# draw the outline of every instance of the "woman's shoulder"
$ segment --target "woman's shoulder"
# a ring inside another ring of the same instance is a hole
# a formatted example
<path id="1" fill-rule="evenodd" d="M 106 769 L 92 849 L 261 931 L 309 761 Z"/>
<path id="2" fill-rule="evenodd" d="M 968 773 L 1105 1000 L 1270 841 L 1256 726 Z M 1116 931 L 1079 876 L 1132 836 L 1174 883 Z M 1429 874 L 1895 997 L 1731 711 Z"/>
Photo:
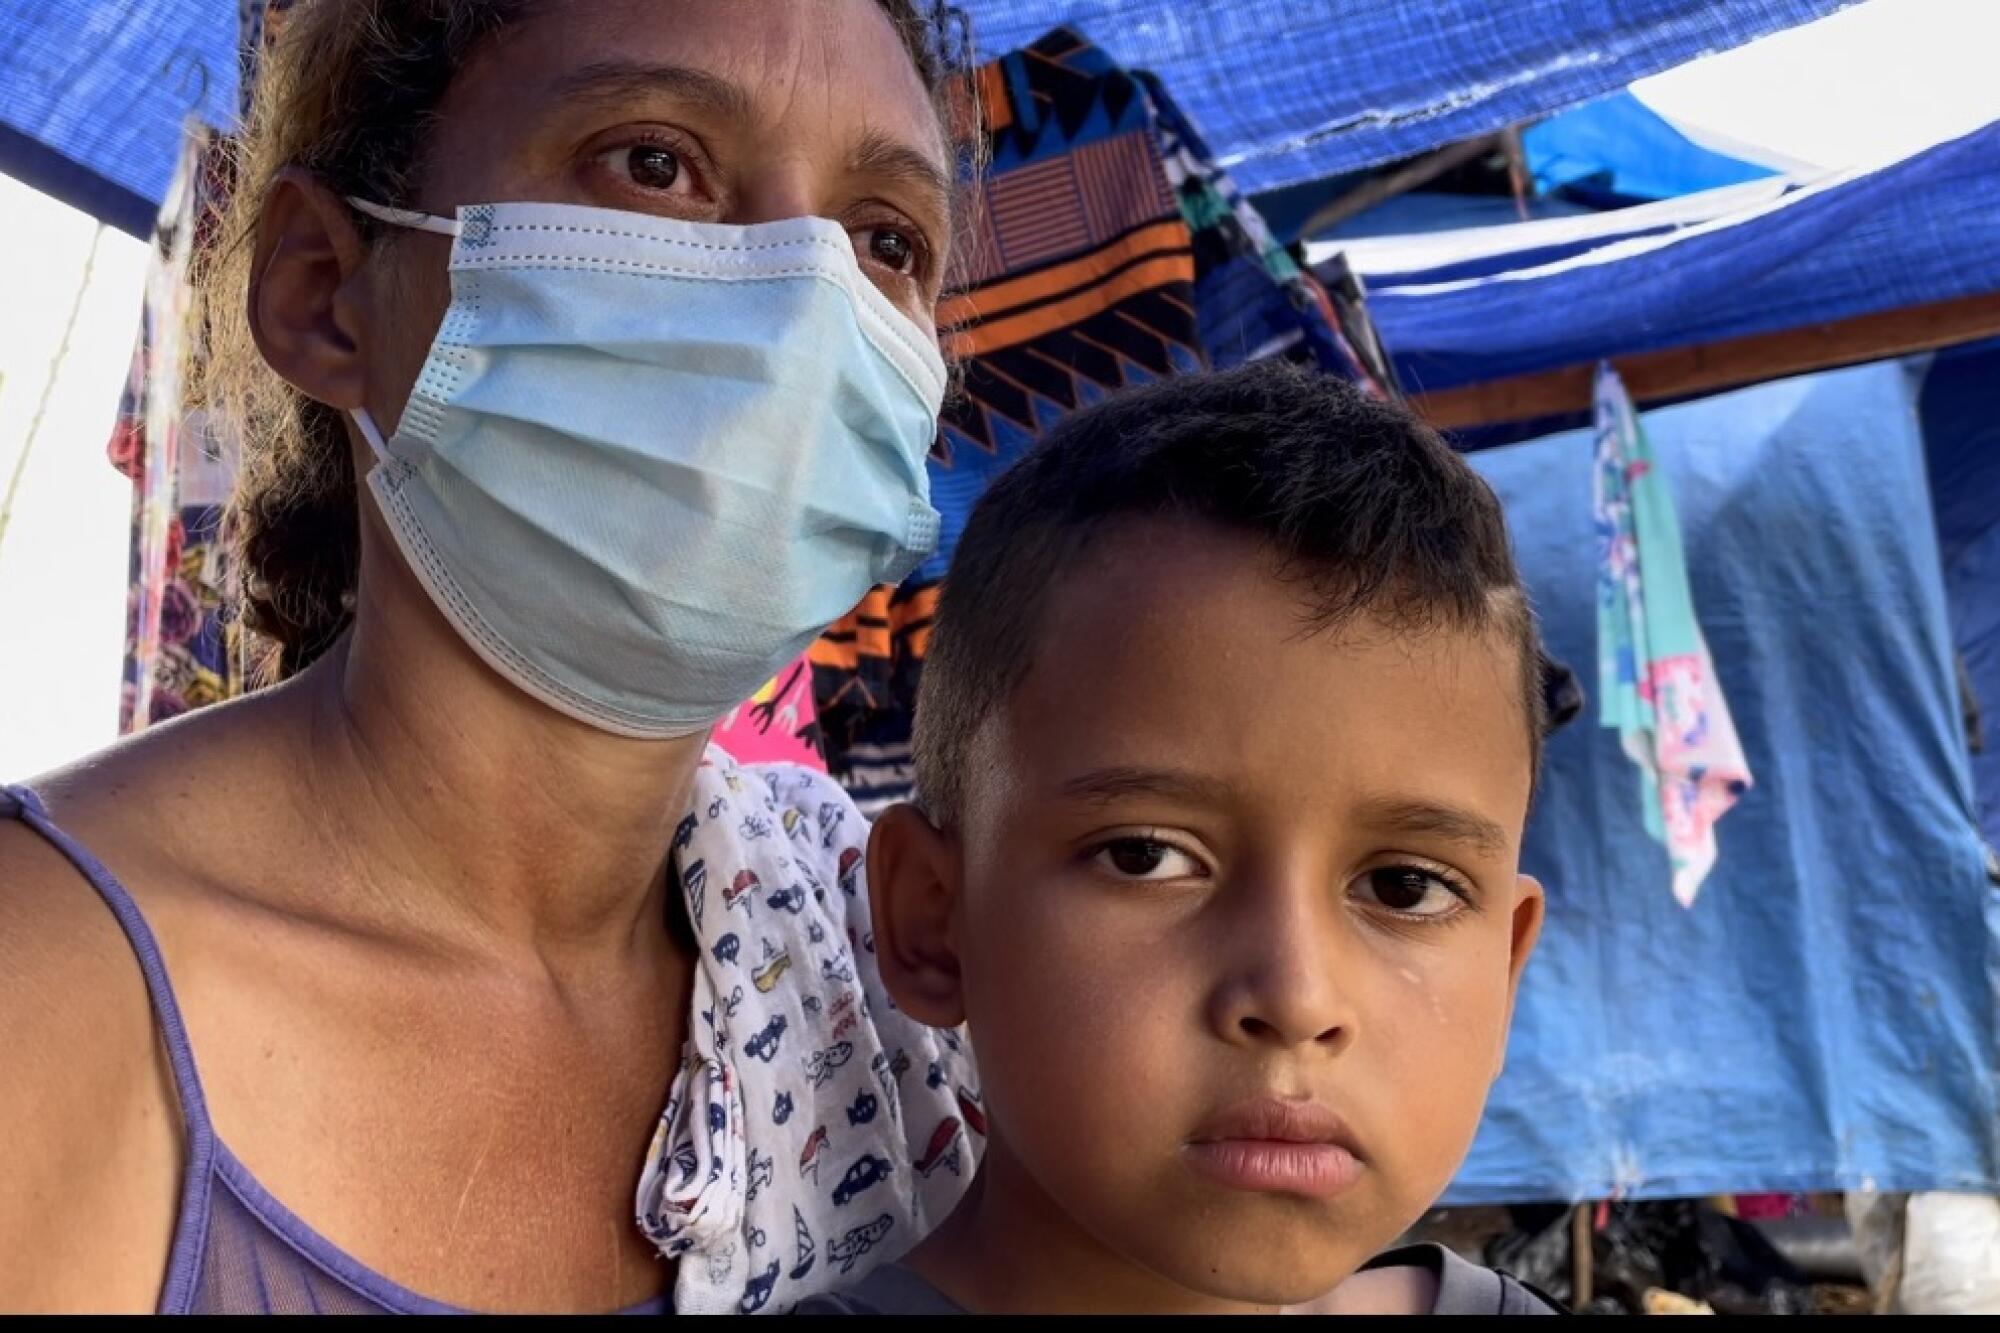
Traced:
<path id="1" fill-rule="evenodd" d="M 0 1029 L 9 1033 L 10 1055 L 21 1052 L 21 1041 L 52 1043 L 61 1051 L 62 1038 L 72 1029 L 96 1032 L 106 1039 L 129 1027 L 149 1042 L 152 1020 L 142 969 L 106 895 L 121 889 L 107 865 L 131 860 L 132 841 L 116 835 L 111 796 L 119 789 L 118 769 L 87 762 L 8 788 L 0 800 Z M 90 1065 L 94 1042 L 65 1053 L 62 1065 L 73 1071 Z"/>
<path id="2" fill-rule="evenodd" d="M 26 782 L 53 824 L 99 860 L 144 882 L 135 886 L 156 897 L 191 879 L 205 879 L 211 861 L 241 866 L 248 848 L 238 834 L 284 797 L 273 777 L 283 774 L 286 765 L 274 755 L 267 726 L 268 701 L 255 697 L 216 706 L 148 729 Z"/>
<path id="3" fill-rule="evenodd" d="M 140 956 L 168 945 L 195 946 L 215 931 L 215 867 L 245 863 L 251 852 L 242 836 L 249 794 L 270 784 L 241 776 L 240 750 L 198 716 L 164 726 L 8 789 L 0 817 L 0 1030 L 7 1031 L 10 1058 L 32 1045 L 46 1049 L 53 1067 L 25 1082 L 48 1106 L 63 1087 L 73 1087 L 78 1098 L 113 1091 L 91 1081 L 116 1076 L 166 1088 L 148 979 Z M 199 961 L 199 947 L 170 949 L 178 966 Z"/>
<path id="4" fill-rule="evenodd" d="M 0 1080 L 0 1178 L 0 1253 L 0 1308 L 142 1308 L 157 1290 L 159 1274 L 138 1275 L 115 1257 L 157 1241 L 161 1255 L 176 1212 L 179 1136 L 170 1076 L 161 1058 L 145 979 L 133 948 L 110 909 L 70 858 L 24 818 L 23 793 L 7 796 L 0 826 L 0 1030 L 6 1033 L 7 1077 Z"/>
<path id="5" fill-rule="evenodd" d="M 20 814 L 19 796 L 9 795 L 0 806 L 0 840 L 0 1029 L 8 1034 L 9 1064 L 17 1071 L 16 1057 L 42 1043 L 60 1052 L 64 1035 L 74 1031 L 101 1031 L 103 1021 L 130 1013 L 142 1033 L 149 1027 L 146 990 L 134 955 L 110 910 L 70 859 Z M 92 1043 L 68 1053 L 63 1064 L 89 1063 Z M 17 1088 L 22 1081 L 10 1078 L 4 1082 Z"/>

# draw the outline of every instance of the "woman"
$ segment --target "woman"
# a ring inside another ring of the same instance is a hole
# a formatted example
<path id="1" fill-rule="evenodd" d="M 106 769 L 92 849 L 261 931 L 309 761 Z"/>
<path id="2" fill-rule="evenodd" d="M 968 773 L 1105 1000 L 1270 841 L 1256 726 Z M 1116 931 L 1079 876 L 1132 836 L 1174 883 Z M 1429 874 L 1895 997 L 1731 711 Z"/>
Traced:
<path id="1" fill-rule="evenodd" d="M 950 170 L 935 33 L 910 0 L 300 0 L 259 94 L 234 235 L 209 277 L 211 362 L 246 431 L 238 523 L 252 623 L 279 646 L 277 686 L 172 724 L 0 797 L 0 1125 L 0 1308 L 196 1311 L 778 1309 L 902 1249 L 954 1202 L 981 1117 L 955 1039 L 908 1024 L 877 997 L 858 862 L 866 828 L 836 787 L 813 775 L 740 771 L 706 746 L 707 728 L 879 580 L 899 578 L 936 540 L 922 467 L 945 382 L 931 327 L 948 242 Z"/>

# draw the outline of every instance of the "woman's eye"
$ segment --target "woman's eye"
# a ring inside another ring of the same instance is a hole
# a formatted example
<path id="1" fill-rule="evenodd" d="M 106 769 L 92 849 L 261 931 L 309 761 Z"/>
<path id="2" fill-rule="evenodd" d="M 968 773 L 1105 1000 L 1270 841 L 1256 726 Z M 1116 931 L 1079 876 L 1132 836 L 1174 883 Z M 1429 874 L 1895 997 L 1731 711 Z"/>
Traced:
<path id="1" fill-rule="evenodd" d="M 1108 843 L 1099 850 L 1095 859 L 1115 874 L 1136 880 L 1162 880 L 1199 877 L 1204 869 L 1192 856 L 1167 844 L 1144 838 L 1124 838 Z"/>
<path id="2" fill-rule="evenodd" d="M 858 236 L 863 259 L 879 264 L 899 274 L 914 274 L 918 253 L 916 242 L 905 232 L 887 227 L 875 227 L 863 230 Z"/>
<path id="3" fill-rule="evenodd" d="M 1416 917 L 1441 917 L 1450 915 L 1465 906 L 1465 899 L 1437 874 L 1414 866 L 1384 866 L 1365 872 L 1357 885 L 1357 890 L 1380 906 L 1402 915 Z"/>
<path id="4" fill-rule="evenodd" d="M 637 144 L 614 149 L 602 154 L 600 159 L 615 173 L 621 173 L 642 189 L 665 192 L 670 191 L 680 184 L 685 173 L 680 155 L 666 147 L 649 144 Z"/>

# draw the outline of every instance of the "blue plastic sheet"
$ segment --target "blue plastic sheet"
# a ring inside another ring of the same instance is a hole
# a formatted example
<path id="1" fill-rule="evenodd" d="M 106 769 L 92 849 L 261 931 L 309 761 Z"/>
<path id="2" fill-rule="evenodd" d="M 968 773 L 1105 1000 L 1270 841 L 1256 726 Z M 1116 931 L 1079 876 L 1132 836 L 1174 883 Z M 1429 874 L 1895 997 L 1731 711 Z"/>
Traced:
<path id="1" fill-rule="evenodd" d="M 1939 353 L 1930 359 L 1919 402 L 1936 512 L 1947 597 L 1957 647 L 1974 700 L 1981 750 L 1973 755 L 1974 784 L 1982 829 L 1990 845 L 2000 849 L 2000 339 Z"/>
<path id="2" fill-rule="evenodd" d="M 238 81 L 239 16 L 233 0 L 0 0 L 0 170 L 138 236 L 148 235 L 175 168 L 186 121 L 191 116 L 220 125 L 235 115 Z"/>
<path id="3" fill-rule="evenodd" d="M 1994 1067 L 2000 895 L 1987 885 L 1972 811 L 1940 569 L 1910 376 L 1893 363 L 1786 381 L 1646 414 L 1647 428 L 1677 495 L 1698 609 L 1758 784 L 1720 824 L 1721 859 L 1692 911 L 1675 905 L 1664 851 L 1644 835 L 1631 766 L 1613 733 L 1582 720 L 1554 738 L 1523 862 L 1548 887 L 1549 926 L 1525 982 L 1508 1063 L 1472 1156 L 1449 1197 L 1458 1202 L 1697 1195 L 1738 1190 L 2000 1190 Z M 1595 660 L 1594 565 L 1589 434 L 1579 431 L 1473 456 L 1506 503 L 1517 548 L 1553 653 L 1571 663 Z"/>
<path id="4" fill-rule="evenodd" d="M 1732 158 L 1697 145 L 1626 90 L 1599 101 L 1561 113 L 1530 127 L 1522 136 L 1529 171 L 1539 192 L 1565 189 L 1608 206 L 1675 197 L 1773 176 L 1770 168 Z"/>
<path id="5" fill-rule="evenodd" d="M 1424 0 L 972 0 L 964 0 L 980 52 L 995 54 L 1026 44 L 1060 23 L 1076 26 L 1126 66 L 1155 70 L 1247 192 L 1265 190 L 1411 154 L 1596 97 L 1656 71 L 1831 12 L 1851 0 L 1619 0 Z M 184 117 L 191 111 L 221 125 L 233 114 L 238 17 L 232 0 L 0 0 L 0 172 L 25 177 L 120 225 L 145 224 L 167 188 Z"/>
<path id="6" fill-rule="evenodd" d="M 964 0 L 981 50 L 994 53 L 1025 44 L 1058 23 L 1077 27 L 1129 68 L 1150 69 L 1162 79 L 1243 189 L 1256 192 L 1337 174 L 1476 136 L 1614 91 L 1646 75 L 1842 9 L 1850 0 L 1627 0 L 1421 0 Z"/>
<path id="7" fill-rule="evenodd" d="M 1518 268 L 1504 253 L 1441 273 L 1407 272 L 1369 279 L 1370 313 L 1408 388 L 1432 390 L 1666 347 L 1709 342 L 2000 290 L 2000 122 L 1879 169 L 1796 191 L 1778 201 L 1661 236 L 1622 237 L 1617 213 L 1606 215 L 1605 231 L 1574 253 Z"/>

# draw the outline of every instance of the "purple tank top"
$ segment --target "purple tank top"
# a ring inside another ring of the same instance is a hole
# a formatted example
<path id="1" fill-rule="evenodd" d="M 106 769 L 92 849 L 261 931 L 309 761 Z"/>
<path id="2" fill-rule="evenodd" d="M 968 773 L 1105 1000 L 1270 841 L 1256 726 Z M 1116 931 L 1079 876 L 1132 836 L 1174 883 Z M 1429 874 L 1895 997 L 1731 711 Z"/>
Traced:
<path id="1" fill-rule="evenodd" d="M 186 1031 L 157 943 L 131 896 L 97 858 L 55 826 L 36 796 L 25 788 L 0 788 L 0 819 L 19 819 L 68 859 L 93 887 L 117 919 L 138 960 L 173 1074 L 184 1130 L 187 1159 L 183 1190 L 158 1311 L 164 1314 L 452 1314 L 471 1312 L 418 1295 L 370 1270 L 337 1248 L 272 1197 L 214 1134 Z M 667 1314 L 671 1302 L 663 1295 L 623 1313 Z"/>

